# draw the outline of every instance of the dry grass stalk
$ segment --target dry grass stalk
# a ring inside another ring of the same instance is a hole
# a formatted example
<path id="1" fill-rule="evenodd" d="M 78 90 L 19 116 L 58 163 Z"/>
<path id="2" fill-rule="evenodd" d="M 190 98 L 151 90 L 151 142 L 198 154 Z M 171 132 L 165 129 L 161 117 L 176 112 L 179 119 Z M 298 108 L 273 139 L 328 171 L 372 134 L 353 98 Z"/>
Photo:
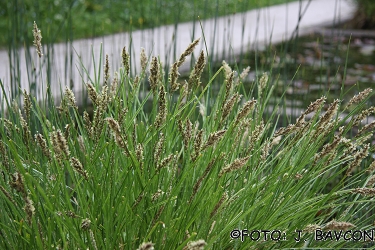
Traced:
<path id="1" fill-rule="evenodd" d="M 360 195 L 368 196 L 372 197 L 375 196 L 375 188 L 356 188 L 351 192 L 353 193 L 362 194 Z"/>
<path id="2" fill-rule="evenodd" d="M 154 250 L 154 244 L 152 242 L 148 242 L 146 243 L 142 243 L 137 250 Z"/>
<path id="3" fill-rule="evenodd" d="M 105 58 L 104 73 L 104 85 L 106 85 L 110 82 L 108 82 L 110 76 L 109 73 L 109 63 L 108 54 L 106 54 Z"/>
<path id="4" fill-rule="evenodd" d="M 205 57 L 203 50 L 202 50 L 195 65 L 193 70 L 191 72 L 190 77 L 189 75 L 188 85 L 190 88 L 194 86 L 194 87 L 198 87 L 200 85 L 200 81 L 201 75 L 205 66 L 206 62 Z"/>
<path id="5" fill-rule="evenodd" d="M 351 223 L 347 222 L 341 222 L 334 220 L 333 220 L 329 222 L 323 227 L 323 230 L 348 230 L 350 228 L 355 227 L 355 225 Z"/>
<path id="6" fill-rule="evenodd" d="M 159 92 L 159 101 L 158 99 L 159 105 L 159 111 L 156 117 L 154 125 L 155 126 L 157 130 L 158 129 L 165 123 L 167 115 L 167 107 L 165 95 L 166 95 L 164 86 L 165 85 L 161 84 Z"/>
<path id="7" fill-rule="evenodd" d="M 207 244 L 203 239 L 201 239 L 197 241 L 192 241 L 188 242 L 186 246 L 182 249 L 185 250 L 203 250 L 204 248 Z"/>
<path id="8" fill-rule="evenodd" d="M 182 65 L 186 58 L 188 56 L 192 53 L 198 43 L 199 43 L 200 39 L 199 37 L 198 39 L 194 40 L 186 49 L 181 55 L 177 63 L 177 67 L 180 67 Z"/>
<path id="9" fill-rule="evenodd" d="M 123 47 L 122 54 L 122 64 L 125 70 L 126 75 L 129 75 L 130 71 L 130 66 L 129 62 L 130 60 L 130 56 L 128 52 L 126 51 L 126 47 Z"/>
<path id="10" fill-rule="evenodd" d="M 349 108 L 349 107 L 362 101 L 372 92 L 372 89 L 370 88 L 368 88 L 358 94 L 352 97 L 348 103 L 345 109 Z"/>
<path id="11" fill-rule="evenodd" d="M 73 157 L 70 160 L 71 166 L 81 175 L 82 175 L 87 181 L 89 177 L 87 171 L 85 170 L 84 169 L 82 164 L 77 158 Z"/>
<path id="12" fill-rule="evenodd" d="M 231 171 L 237 170 L 243 167 L 247 162 L 250 158 L 252 156 L 245 156 L 247 157 L 239 158 L 235 159 L 231 164 L 229 164 L 220 171 L 218 177 L 220 177 L 224 175 L 226 173 L 233 172 Z"/>
<path id="13" fill-rule="evenodd" d="M 203 146 L 202 147 L 202 151 L 211 146 L 212 146 L 218 142 L 224 135 L 226 131 L 227 130 L 221 130 L 210 134 L 207 140 Z"/>
<path id="14" fill-rule="evenodd" d="M 33 43 L 36 48 L 39 58 L 41 58 L 42 55 L 43 57 L 42 51 L 42 47 L 41 43 L 42 37 L 40 29 L 39 30 L 36 23 L 34 20 L 33 29 L 33 33 L 34 39 Z"/>
<path id="15" fill-rule="evenodd" d="M 156 95 L 157 88 L 159 84 L 160 72 L 159 65 L 157 57 L 152 57 L 150 69 L 150 73 L 149 80 L 151 89 L 154 95 L 155 93 Z"/>

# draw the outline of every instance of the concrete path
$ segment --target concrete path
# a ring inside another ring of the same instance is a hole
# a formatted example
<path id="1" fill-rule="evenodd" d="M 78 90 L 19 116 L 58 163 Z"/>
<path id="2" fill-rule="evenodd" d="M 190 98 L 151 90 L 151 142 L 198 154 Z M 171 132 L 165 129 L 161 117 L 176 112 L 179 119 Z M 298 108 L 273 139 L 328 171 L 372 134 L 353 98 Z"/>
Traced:
<path id="1" fill-rule="evenodd" d="M 73 90 L 79 94 L 82 90 L 83 82 L 80 74 L 83 73 L 84 82 L 88 81 L 88 76 L 82 70 L 77 53 L 91 76 L 94 76 L 94 66 L 92 60 L 92 51 L 96 59 L 96 68 L 103 67 L 103 62 L 99 65 L 100 48 L 103 48 L 102 55 L 108 54 L 110 58 L 111 74 L 120 66 L 120 54 L 123 47 L 131 48 L 133 72 L 140 68 L 139 53 L 143 46 L 149 55 L 159 55 L 164 65 L 170 65 L 182 53 L 192 40 L 203 36 L 199 23 L 181 23 L 176 27 L 172 25 L 158 28 L 112 35 L 100 38 L 79 40 L 73 42 L 71 47 L 64 44 L 54 44 L 53 49 L 53 54 L 45 55 L 40 61 L 37 57 L 35 49 L 31 48 L 32 56 L 26 68 L 25 49 L 19 51 L 20 60 L 20 77 L 23 88 L 29 89 L 29 83 L 34 82 L 39 90 L 45 89 L 46 77 L 46 60 L 49 55 L 52 71 L 52 89 L 55 96 L 60 94 L 60 83 L 63 90 L 66 85 L 74 86 Z M 222 60 L 222 57 L 230 58 L 249 49 L 261 49 L 266 43 L 277 43 L 287 39 L 298 29 L 300 35 L 308 33 L 311 29 L 336 23 L 349 19 L 355 10 L 355 5 L 352 0 L 304 0 L 250 11 L 215 19 L 205 20 L 202 24 L 208 51 L 217 60 Z M 11 82 L 8 51 L 0 51 L 0 78 L 3 82 L 8 93 Z M 195 56 L 205 46 L 201 38 L 201 43 L 195 51 Z M 179 71 L 188 70 L 190 65 L 189 59 Z M 39 27 L 41 31 L 43 36 L 43 27 Z"/>

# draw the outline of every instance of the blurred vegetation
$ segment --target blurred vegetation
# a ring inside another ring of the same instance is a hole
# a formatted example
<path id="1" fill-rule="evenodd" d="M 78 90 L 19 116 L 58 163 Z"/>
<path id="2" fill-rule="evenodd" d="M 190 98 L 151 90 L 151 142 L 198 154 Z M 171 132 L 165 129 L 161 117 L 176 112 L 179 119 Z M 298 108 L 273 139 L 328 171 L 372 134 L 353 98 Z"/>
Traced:
<path id="1" fill-rule="evenodd" d="M 32 42 L 31 31 L 34 20 L 43 31 L 43 43 L 49 43 L 65 41 L 81 38 L 87 38 L 127 31 L 134 29 L 151 28 L 167 24 L 176 24 L 180 22 L 197 20 L 198 16 L 202 19 L 231 14 L 245 11 L 256 8 L 288 2 L 292 1 L 290 0 L 190 0 L 130 0 L 126 1 L 118 0 L 46 0 L 42 1 L 22 0 L 6 0 L 0 2 L 0 29 L 6 32 L 0 38 L 0 48 L 10 44 L 17 45 L 28 44 Z"/>
<path id="2" fill-rule="evenodd" d="M 375 27 L 375 1 L 373 0 L 356 0 L 357 8 L 352 20 L 350 20 L 346 26 L 349 28 L 364 29 L 374 29 Z"/>

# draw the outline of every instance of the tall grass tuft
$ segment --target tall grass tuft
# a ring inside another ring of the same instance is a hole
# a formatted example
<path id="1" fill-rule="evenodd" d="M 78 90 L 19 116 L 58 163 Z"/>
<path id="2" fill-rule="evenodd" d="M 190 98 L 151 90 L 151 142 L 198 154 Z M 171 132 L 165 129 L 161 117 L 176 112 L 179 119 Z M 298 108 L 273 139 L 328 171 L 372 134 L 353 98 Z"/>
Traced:
<path id="1" fill-rule="evenodd" d="M 366 113 L 366 102 L 372 95 L 371 90 L 349 101 L 349 105 L 357 104 L 349 114 L 343 112 L 347 104 L 335 99 L 324 112 L 325 96 L 319 99 L 308 107 L 294 123 L 278 129 L 276 108 L 266 120 L 263 113 L 273 92 L 275 81 L 271 75 L 265 74 L 253 83 L 243 82 L 245 73 L 238 76 L 225 64 L 207 82 L 201 77 L 207 56 L 202 51 L 187 81 L 178 78 L 178 68 L 195 47 L 195 41 L 172 66 L 170 77 L 164 77 L 160 59 L 154 57 L 150 60 L 150 68 L 138 76 L 129 75 L 129 55 L 123 50 L 124 64 L 114 75 L 106 57 L 104 83 L 101 87 L 92 82 L 86 84 L 88 95 L 92 99 L 93 110 L 81 113 L 77 109 L 73 92 L 66 88 L 60 107 L 50 104 L 48 116 L 34 95 L 23 92 L 26 105 L 22 113 L 15 103 L 1 113 L 0 132 L 0 165 L 2 176 L 0 180 L 0 219 L 1 249 L 40 249 L 47 248 L 70 249 L 225 249 L 319 247 L 366 247 L 368 243 L 355 241 L 315 240 L 311 230 L 371 230 L 375 215 L 372 209 L 373 184 L 374 166 L 371 155 L 374 146 L 369 143 L 372 130 L 350 138 L 350 130 L 363 127 L 354 121 Z M 240 233 L 244 230 L 269 230 L 280 236 L 258 241 Z M 218 82 L 219 74 L 224 74 L 223 82 Z M 145 108 L 148 101 L 154 104 L 149 108 Z M 221 85 L 215 93 L 213 85 Z M 297 241 L 297 232 L 304 232 Z M 148 86 L 140 88 L 140 83 Z"/>

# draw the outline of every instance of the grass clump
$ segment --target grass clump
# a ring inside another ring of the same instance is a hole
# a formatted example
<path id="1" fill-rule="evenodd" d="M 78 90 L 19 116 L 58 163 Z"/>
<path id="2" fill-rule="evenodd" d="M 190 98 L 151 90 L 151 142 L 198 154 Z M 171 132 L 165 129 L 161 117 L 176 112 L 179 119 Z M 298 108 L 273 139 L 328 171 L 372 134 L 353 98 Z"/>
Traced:
<path id="1" fill-rule="evenodd" d="M 0 145 L 1 159 L 0 200 L 1 248 L 41 249 L 46 248 L 73 249 L 77 248 L 106 249 L 226 249 L 308 247 L 364 247 L 370 244 L 363 241 L 327 240 L 315 240 L 313 232 L 317 230 L 371 230 L 375 216 L 371 210 L 375 167 L 370 155 L 374 149 L 369 140 L 374 132 L 364 127 L 355 137 L 350 136 L 353 128 L 361 127 L 360 123 L 369 113 L 364 104 L 372 95 L 370 90 L 359 94 L 346 104 L 337 99 L 325 107 L 326 98 L 322 97 L 310 105 L 295 122 L 281 128 L 277 127 L 277 107 L 267 119 L 263 117 L 276 80 L 264 73 L 253 83 L 243 83 L 248 67 L 239 75 L 225 63 L 208 82 L 200 82 L 207 56 L 202 51 L 187 81 L 179 80 L 178 69 L 199 41 L 195 41 L 171 68 L 169 77 L 165 77 L 159 57 L 150 58 L 150 69 L 143 60 L 144 70 L 135 76 L 129 75 L 129 55 L 123 50 L 123 66 L 113 75 L 106 56 L 103 85 L 96 81 L 87 82 L 87 92 L 92 102 L 93 112 L 78 113 L 73 92 L 66 87 L 60 106 L 41 104 L 31 95 L 24 91 L 24 103 L 21 108 L 4 97 L 8 112 L 2 111 L 0 126 Z M 275 237 L 264 240 L 250 240 L 244 230 L 270 230 Z M 222 84 L 219 91 L 213 92 L 213 84 Z M 224 83 L 217 82 L 220 74 L 224 74 Z M 296 240 L 297 232 L 302 232 L 300 240 Z M 351 104 L 351 113 L 344 113 Z M 152 103 L 150 110 L 146 108 L 148 102 Z M 252 85 L 245 91 L 244 84 Z"/>

